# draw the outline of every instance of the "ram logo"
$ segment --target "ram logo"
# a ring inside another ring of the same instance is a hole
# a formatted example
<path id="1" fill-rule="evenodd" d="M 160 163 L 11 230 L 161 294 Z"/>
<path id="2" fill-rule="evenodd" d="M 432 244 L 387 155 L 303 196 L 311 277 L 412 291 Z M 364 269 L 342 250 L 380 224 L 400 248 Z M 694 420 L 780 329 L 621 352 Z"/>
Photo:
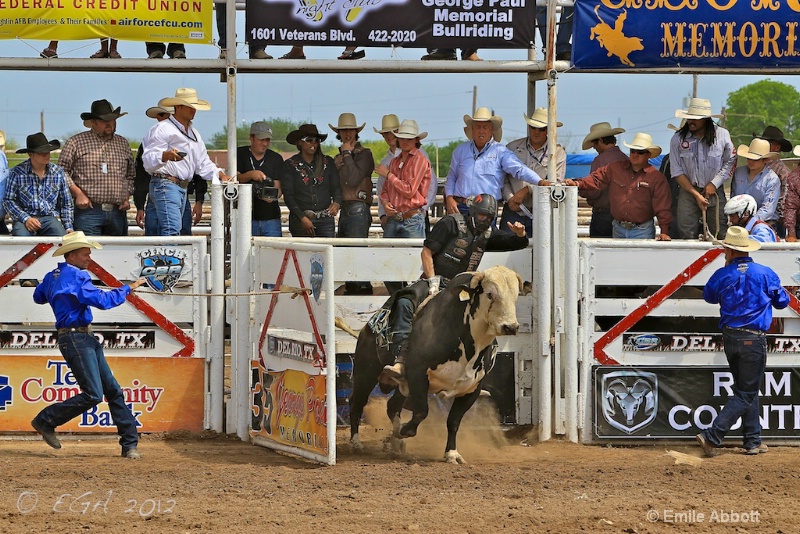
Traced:
<path id="1" fill-rule="evenodd" d="M 607 374 L 602 377 L 602 413 L 607 422 L 612 426 L 630 435 L 653 422 L 658 410 L 658 396 L 657 375 L 654 373 L 634 371 L 620 371 Z"/>

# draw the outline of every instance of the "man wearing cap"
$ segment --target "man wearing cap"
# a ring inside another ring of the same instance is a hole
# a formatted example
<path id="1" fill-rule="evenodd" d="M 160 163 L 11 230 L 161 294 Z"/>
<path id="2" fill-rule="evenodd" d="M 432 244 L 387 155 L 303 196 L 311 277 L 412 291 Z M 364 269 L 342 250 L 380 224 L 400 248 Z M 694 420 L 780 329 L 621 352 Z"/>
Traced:
<path id="1" fill-rule="evenodd" d="M 3 206 L 3 201 L 5 193 L 9 171 L 8 162 L 5 152 L 6 142 L 5 132 L 0 129 L 0 235 L 6 235 L 10 233 L 5 223 L 5 216 L 6 212 Z"/>
<path id="2" fill-rule="evenodd" d="M 523 115 L 528 127 L 528 136 L 511 142 L 507 146 L 521 162 L 528 166 L 532 170 L 542 179 L 547 179 L 548 165 L 552 155 L 548 154 L 547 135 L 547 109 L 538 107 L 530 117 Z M 532 219 L 528 214 L 532 213 L 532 186 L 519 179 L 506 175 L 503 184 L 502 193 L 506 203 L 501 219 L 500 227 L 504 228 L 507 222 L 520 222 L 525 227 L 527 236 L 532 237 Z M 561 145 L 556 145 L 555 153 L 556 163 L 556 175 L 555 180 L 560 181 L 564 180 L 566 169 L 566 152 Z M 557 127 L 563 126 L 561 122 L 556 122 Z"/>
<path id="3" fill-rule="evenodd" d="M 182 215 L 186 201 L 188 185 L 195 175 L 206 181 L 217 182 L 226 181 L 230 178 L 211 161 L 199 132 L 191 125 L 197 110 L 210 110 L 211 106 L 207 101 L 199 99 L 196 90 L 191 88 L 178 88 L 174 96 L 159 100 L 159 107 L 174 107 L 173 115 L 153 126 L 148 132 L 143 141 L 144 148 L 142 158 L 144 168 L 151 176 L 149 199 L 154 205 L 160 233 L 165 236 L 179 235 L 183 224 Z"/>
<path id="4" fill-rule="evenodd" d="M 284 162 L 283 172 L 281 181 L 285 203 L 290 212 L 289 227 L 292 237 L 335 237 L 335 217 L 342 203 L 342 195 L 339 174 L 333 159 L 323 154 L 320 145 L 327 138 L 327 134 L 320 134 L 315 124 L 304 124 L 288 134 L 286 141 L 298 147 L 299 152 Z"/>
<path id="5" fill-rule="evenodd" d="M 627 160 L 628 158 L 617 145 L 616 135 L 626 132 L 621 128 L 612 128 L 609 122 L 602 122 L 591 125 L 589 134 L 584 138 L 582 145 L 583 151 L 593 147 L 598 154 L 591 163 L 590 173 L 595 171 L 613 162 Z M 600 238 L 610 238 L 613 234 L 613 218 L 611 214 L 607 189 L 600 191 L 587 191 L 582 194 L 592 208 L 592 216 L 589 229 L 589 237 Z"/>
<path id="6" fill-rule="evenodd" d="M 50 162 L 50 152 L 59 148 L 61 144 L 56 140 L 49 141 L 42 132 L 27 136 L 26 147 L 15 152 L 29 154 L 29 158 L 16 166 L 10 172 L 2 205 L 12 218 L 12 236 L 60 236 L 73 231 L 73 200 L 68 188 L 66 176 L 62 168 Z"/>
<path id="7" fill-rule="evenodd" d="M 731 177 L 736 161 L 736 156 L 729 132 L 713 122 L 712 117 L 721 117 L 711 113 L 710 100 L 693 97 L 687 110 L 677 110 L 675 114 L 677 118 L 686 119 L 686 123 L 673 135 L 670 144 L 670 163 L 672 176 L 676 179 L 680 187 L 676 217 L 678 228 L 678 234 L 681 239 L 695 239 L 706 231 L 701 226 L 704 211 L 712 210 L 706 218 L 709 232 L 713 235 L 723 236 L 727 226 L 723 210 L 726 199 L 723 183 Z"/>
<path id="8" fill-rule="evenodd" d="M 609 193 L 610 206 L 613 219 L 613 237 L 631 239 L 654 239 L 670 241 L 669 226 L 672 220 L 671 203 L 671 196 L 666 178 L 649 162 L 649 158 L 657 157 L 661 154 L 662 148 L 653 144 L 651 135 L 637 132 L 631 144 L 624 143 L 630 150 L 630 156 L 628 160 L 613 162 L 593 172 L 586 177 L 579 180 L 566 180 L 566 185 L 578 187 L 580 191 L 607 189 Z M 661 233 L 656 237 L 653 216 L 658 218 Z"/>
<path id="9" fill-rule="evenodd" d="M 778 158 L 778 154 L 770 151 L 770 145 L 768 141 L 756 138 L 748 145 L 740 145 L 737 150 L 738 155 L 746 158 L 747 163 L 746 167 L 740 167 L 735 170 L 731 187 L 731 196 L 747 194 L 754 198 L 758 206 L 757 218 L 775 227 L 777 226 L 777 205 L 781 195 L 780 191 L 781 183 L 778 177 L 771 169 L 766 166 L 767 161 Z"/>
<path id="10" fill-rule="evenodd" d="M 66 141 L 57 162 L 66 172 L 70 190 L 75 200 L 75 229 L 83 231 L 88 235 L 128 236 L 127 210 L 130 206 L 130 197 L 134 190 L 135 164 L 128 141 L 116 133 L 116 120 L 128 113 L 120 111 L 120 107 L 114 108 L 108 100 L 92 101 L 91 110 L 80 115 L 88 130 L 75 135 Z"/>
<path id="11" fill-rule="evenodd" d="M 334 158 L 334 163 L 339 174 L 343 203 L 340 210 L 338 237 L 364 238 L 368 237 L 372 219 L 370 211 L 372 203 L 372 173 L 374 169 L 374 161 L 371 151 L 367 148 L 363 147 L 359 141 L 359 132 L 364 128 L 365 124 L 358 125 L 355 115 L 351 113 L 342 113 L 339 117 L 337 126 L 329 124 L 330 128 L 335 132 L 337 140 L 341 141 L 339 152 Z"/>
<path id="12" fill-rule="evenodd" d="M 282 237 L 280 206 L 277 200 L 282 196 L 281 188 L 280 175 L 283 165 L 283 158 L 274 151 L 269 149 L 273 134 L 270 123 L 258 121 L 251 124 L 249 136 L 250 142 L 249 146 L 242 146 L 237 148 L 237 166 L 238 178 L 241 183 L 252 183 L 253 198 L 252 203 L 252 236 Z"/>
<path id="13" fill-rule="evenodd" d="M 502 118 L 492 114 L 488 108 L 479 108 L 472 117 L 468 115 L 464 116 L 465 126 L 464 130 L 469 141 L 458 145 L 453 152 L 445 186 L 445 201 L 447 213 L 468 213 L 469 209 L 465 201 L 467 197 L 490 193 L 498 202 L 502 199 L 502 187 L 506 174 L 523 181 L 537 185 L 549 185 L 548 181 L 543 179 L 519 160 L 513 152 L 499 142 L 502 138 Z"/>
<path id="14" fill-rule="evenodd" d="M 775 229 L 780 237 L 785 237 L 786 233 L 783 221 L 784 206 L 787 193 L 787 179 L 791 171 L 780 158 L 775 158 L 767 161 L 766 166 L 774 172 L 778 177 L 780 181 L 780 187 L 781 193 L 778 201 L 776 213 L 778 220 Z M 753 131 L 753 137 L 767 140 L 769 143 L 769 150 L 776 153 L 792 151 L 792 145 L 790 141 L 784 138 L 783 132 L 775 126 L 767 125 L 761 135 Z"/>
<path id="15" fill-rule="evenodd" d="M 704 300 L 711 304 L 719 304 L 721 317 L 719 323 L 723 336 L 724 349 L 734 383 L 732 389 L 733 394 L 709 427 L 697 434 L 696 439 L 707 456 L 714 456 L 725 435 L 740 417 L 745 454 L 752 455 L 767 452 L 767 447 L 761 441 L 759 398 L 759 388 L 764 377 L 767 344 L 766 333 L 772 323 L 772 308 L 785 309 L 789 303 L 789 296 L 776 273 L 770 268 L 754 262 L 748 253 L 760 249 L 761 244 L 749 238 L 747 230 L 734 226 L 729 229 L 722 244 L 725 252 L 725 266 L 719 269 L 710 277 L 703 290 Z"/>
<path id="16" fill-rule="evenodd" d="M 797 242 L 797 236 L 800 232 L 800 227 L 798 227 L 798 214 L 800 211 L 800 166 L 798 166 L 788 176 L 786 182 L 786 200 L 784 205 L 783 224 L 786 234 L 786 242 Z M 793 155 L 800 157 L 800 144 L 793 149 Z"/>

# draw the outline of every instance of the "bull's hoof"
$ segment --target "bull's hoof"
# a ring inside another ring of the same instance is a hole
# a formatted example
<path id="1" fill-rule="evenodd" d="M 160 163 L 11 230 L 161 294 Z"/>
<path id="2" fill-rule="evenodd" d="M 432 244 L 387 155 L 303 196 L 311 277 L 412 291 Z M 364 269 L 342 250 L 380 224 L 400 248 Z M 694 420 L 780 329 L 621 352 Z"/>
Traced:
<path id="1" fill-rule="evenodd" d="M 413 427 L 409 427 L 409 424 L 405 424 L 400 430 L 399 434 L 401 438 L 408 438 L 416 436 L 417 432 L 417 429 Z"/>
<path id="2" fill-rule="evenodd" d="M 356 453 L 360 453 L 364 451 L 364 447 L 362 443 L 358 434 L 356 434 L 351 438 L 350 442 L 350 446 L 351 452 Z"/>
<path id="3" fill-rule="evenodd" d="M 466 464 L 466 462 L 463 458 L 458 452 L 457 450 L 450 450 L 445 453 L 444 458 L 444 462 L 452 464 Z"/>

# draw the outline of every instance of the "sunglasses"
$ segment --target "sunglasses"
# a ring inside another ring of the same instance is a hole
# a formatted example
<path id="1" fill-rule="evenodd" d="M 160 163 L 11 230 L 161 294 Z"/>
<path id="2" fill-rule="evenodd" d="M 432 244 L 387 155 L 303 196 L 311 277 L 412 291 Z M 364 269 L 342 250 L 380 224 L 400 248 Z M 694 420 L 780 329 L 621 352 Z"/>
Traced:
<path id="1" fill-rule="evenodd" d="M 309 136 L 299 139 L 302 141 L 309 144 L 314 143 L 320 143 L 320 139 L 316 137 Z"/>
<path id="2" fill-rule="evenodd" d="M 541 132 L 545 132 L 547 131 L 547 127 L 539 127 L 529 126 L 530 129 Z"/>
<path id="3" fill-rule="evenodd" d="M 649 151 L 645 150 L 631 149 L 630 152 L 632 154 L 645 155 L 649 155 Z"/>

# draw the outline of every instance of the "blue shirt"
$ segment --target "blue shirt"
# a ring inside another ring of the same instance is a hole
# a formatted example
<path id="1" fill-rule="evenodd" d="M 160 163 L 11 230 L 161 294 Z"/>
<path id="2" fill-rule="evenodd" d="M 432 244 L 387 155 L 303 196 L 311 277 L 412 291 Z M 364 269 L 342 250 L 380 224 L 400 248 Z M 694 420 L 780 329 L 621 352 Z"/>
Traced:
<path id="1" fill-rule="evenodd" d="M 731 186 L 731 197 L 742 194 L 748 194 L 754 198 L 758 207 L 756 216 L 763 221 L 774 221 L 778 219 L 777 210 L 781 186 L 780 179 L 774 171 L 766 167 L 750 182 L 749 175 L 749 169 L 745 166 L 736 169 Z"/>
<path id="2" fill-rule="evenodd" d="M 59 166 L 51 163 L 47 164 L 43 179 L 33 172 L 30 158 L 14 167 L 10 172 L 7 183 L 4 199 L 4 208 L 11 216 L 13 220 L 25 223 L 30 217 L 49 216 L 60 216 L 62 223 L 66 230 L 73 229 L 74 206 L 63 169 Z"/>
<path id="3" fill-rule="evenodd" d="M 506 173 L 517 179 L 537 185 L 541 179 L 536 173 L 525 165 L 503 144 L 490 140 L 479 152 L 473 141 L 463 143 L 456 147 L 452 154 L 451 162 L 444 189 L 446 196 L 468 197 L 486 193 L 493 195 L 495 199 L 502 200 L 502 188 Z"/>
<path id="4" fill-rule="evenodd" d="M 752 217 L 745 227 L 749 234 L 749 238 L 761 242 L 777 242 L 777 236 L 771 226 L 755 217 Z"/>
<path id="5" fill-rule="evenodd" d="M 726 327 L 743 328 L 768 331 L 772 320 L 772 307 L 782 309 L 788 306 L 790 296 L 783 287 L 777 274 L 770 268 L 754 262 L 751 257 L 739 257 L 733 259 L 730 264 L 717 270 L 711 277 L 704 288 L 703 297 L 706 302 L 713 304 L 720 304 L 720 328 Z"/>
<path id="6" fill-rule="evenodd" d="M 105 310 L 113 308 L 124 303 L 131 290 L 128 284 L 111 290 L 101 290 L 95 287 L 88 272 L 65 262 L 59 262 L 57 269 L 46 274 L 41 284 L 36 287 L 32 299 L 38 304 L 50 304 L 56 317 L 55 327 L 59 329 L 69 327 L 84 327 L 90 325 L 93 319 L 90 306 Z"/>

